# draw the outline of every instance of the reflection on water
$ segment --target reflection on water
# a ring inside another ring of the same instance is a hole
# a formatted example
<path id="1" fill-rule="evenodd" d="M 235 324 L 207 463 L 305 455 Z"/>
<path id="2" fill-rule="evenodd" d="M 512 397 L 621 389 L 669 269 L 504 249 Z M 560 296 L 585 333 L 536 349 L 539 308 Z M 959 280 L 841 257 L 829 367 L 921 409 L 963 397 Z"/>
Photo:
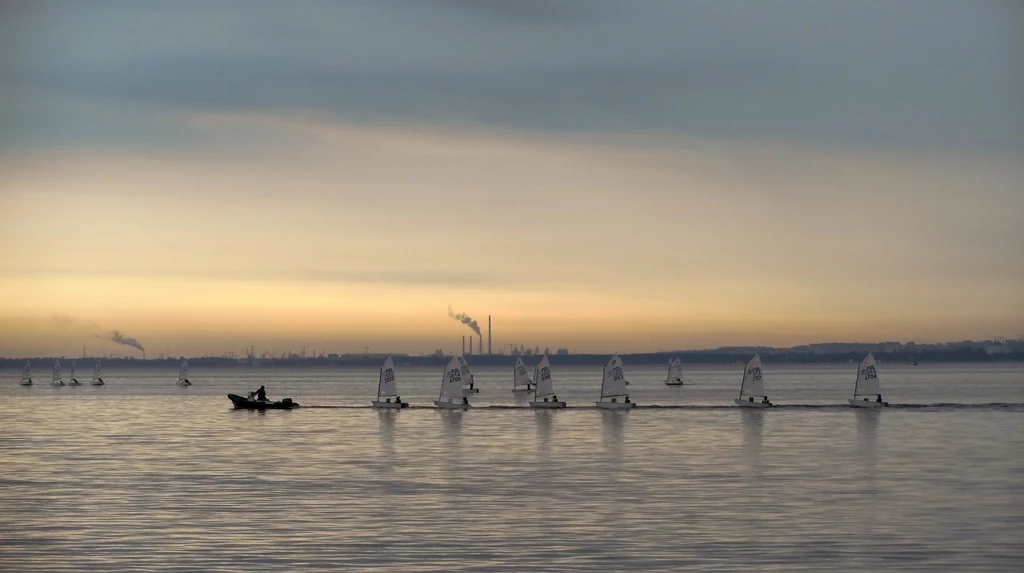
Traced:
<path id="1" fill-rule="evenodd" d="M 738 408 L 742 421 L 743 447 L 744 458 L 748 464 L 748 469 L 755 470 L 759 470 L 761 466 L 762 441 L 765 419 L 765 412 L 757 409 Z"/>
<path id="2" fill-rule="evenodd" d="M 559 414 L 545 409 L 533 410 L 536 430 L 537 442 L 537 446 L 540 459 L 544 460 L 548 460 L 550 456 L 550 446 L 552 430 L 552 417 Z"/>

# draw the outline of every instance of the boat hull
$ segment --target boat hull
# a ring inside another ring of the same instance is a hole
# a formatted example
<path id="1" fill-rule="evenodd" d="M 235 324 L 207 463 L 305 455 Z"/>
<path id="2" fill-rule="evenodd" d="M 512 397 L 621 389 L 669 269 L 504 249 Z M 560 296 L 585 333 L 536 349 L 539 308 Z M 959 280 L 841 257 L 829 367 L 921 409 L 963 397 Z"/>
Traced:
<path id="1" fill-rule="evenodd" d="M 190 382 L 186 380 L 187 381 L 181 381 L 177 382 L 177 385 L 181 387 L 186 387 L 191 386 L 191 383 Z"/>
<path id="2" fill-rule="evenodd" d="M 682 386 L 683 382 L 680 380 L 667 380 L 666 382 L 665 380 L 665 385 L 670 386 Z"/>
<path id="3" fill-rule="evenodd" d="M 770 407 L 774 404 L 768 403 L 763 403 L 759 401 L 753 401 L 745 400 L 737 398 L 733 400 L 737 406 L 745 408 L 761 409 L 765 409 Z"/>
<path id="4" fill-rule="evenodd" d="M 391 402 L 375 400 L 372 401 L 373 407 L 377 408 L 388 409 L 398 409 L 408 407 L 408 403 L 404 402 Z"/>
<path id="5" fill-rule="evenodd" d="M 599 409 L 612 410 L 627 410 L 635 407 L 637 403 L 631 402 L 620 402 L 598 401 L 594 403 Z"/>
<path id="6" fill-rule="evenodd" d="M 53 382 L 52 381 L 51 386 L 56 387 L 61 387 L 65 385 L 63 382 Z"/>
<path id="7" fill-rule="evenodd" d="M 472 396 L 472 395 L 480 392 L 479 388 L 463 388 L 463 395 L 466 397 Z"/>
<path id="8" fill-rule="evenodd" d="M 434 403 L 437 408 L 447 410 L 468 410 L 471 405 L 464 403 L 443 401 L 439 400 L 434 400 Z"/>
<path id="9" fill-rule="evenodd" d="M 91 385 L 96 386 L 100 386 L 105 385 L 105 382 L 101 381 L 95 381 L 97 382 L 92 382 Z"/>
<path id="10" fill-rule="evenodd" d="M 74 379 L 72 382 L 68 383 L 68 386 L 80 386 L 83 384 Z"/>
<path id="11" fill-rule="evenodd" d="M 249 409 L 254 410 L 277 409 L 291 409 L 300 406 L 289 398 L 277 402 L 255 400 L 233 394 L 227 395 L 236 409 Z"/>
<path id="12" fill-rule="evenodd" d="M 23 381 L 25 382 L 21 382 L 20 385 L 25 386 L 29 386 L 33 385 L 32 381 Z"/>
<path id="13" fill-rule="evenodd" d="M 544 409 L 558 409 L 566 407 L 566 402 L 560 401 L 530 401 L 529 404 L 531 408 Z"/>
<path id="14" fill-rule="evenodd" d="M 865 401 L 863 400 L 848 399 L 849 404 L 851 407 L 858 408 L 876 409 L 890 406 L 889 405 L 888 402 L 879 402 L 872 400 Z"/>
<path id="15" fill-rule="evenodd" d="M 527 393 L 531 391 L 533 389 L 524 387 L 519 387 L 521 388 L 512 388 L 511 392 L 516 394 Z"/>

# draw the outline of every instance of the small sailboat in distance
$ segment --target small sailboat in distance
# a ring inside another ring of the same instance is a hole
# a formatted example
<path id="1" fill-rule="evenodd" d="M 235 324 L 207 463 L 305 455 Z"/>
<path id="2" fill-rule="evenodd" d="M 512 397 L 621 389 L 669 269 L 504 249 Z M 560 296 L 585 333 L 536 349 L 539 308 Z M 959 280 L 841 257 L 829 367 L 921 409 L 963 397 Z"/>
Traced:
<path id="1" fill-rule="evenodd" d="M 453 357 L 446 366 L 441 382 L 441 386 L 438 399 L 433 402 L 438 408 L 452 410 L 467 410 L 470 406 L 463 387 L 464 380 L 460 362 L 457 357 Z"/>
<path id="2" fill-rule="evenodd" d="M 683 385 L 682 362 L 677 358 L 670 361 L 668 367 L 668 373 L 664 384 L 671 386 L 679 386 Z"/>
<path id="3" fill-rule="evenodd" d="M 400 397 L 397 392 L 397 387 L 393 359 L 389 356 L 385 361 L 380 369 L 379 382 L 377 399 L 371 402 L 375 408 L 389 408 L 394 409 L 407 407 L 408 403 L 402 402 Z M 394 401 L 390 398 L 394 396 Z"/>
<path id="4" fill-rule="evenodd" d="M 102 377 L 102 370 L 100 358 L 95 362 L 91 383 L 91 385 L 96 386 L 104 385 L 105 383 Z"/>
<path id="5" fill-rule="evenodd" d="M 855 385 L 853 398 L 849 399 L 850 406 L 858 408 L 880 408 L 890 406 L 887 402 L 882 401 L 874 354 L 869 352 L 859 365 Z"/>
<path id="6" fill-rule="evenodd" d="M 30 361 L 26 361 L 20 381 L 20 385 L 26 386 L 30 386 L 33 384 L 32 379 L 32 372 L 31 365 Z"/>
<path id="7" fill-rule="evenodd" d="M 626 386 L 628 385 L 624 375 L 621 359 L 616 355 L 604 366 L 600 399 L 595 403 L 597 407 L 603 409 L 631 409 L 637 405 L 630 401 Z M 623 403 L 618 401 L 618 397 L 624 397 Z"/>
<path id="8" fill-rule="evenodd" d="M 71 365 L 70 378 L 69 386 L 80 386 L 82 385 L 75 376 L 76 366 L 76 361 L 73 360 Z"/>
<path id="9" fill-rule="evenodd" d="M 182 387 L 186 387 L 191 385 L 189 378 L 187 360 L 183 358 L 179 371 L 179 377 L 178 375 L 177 385 Z"/>
<path id="10" fill-rule="evenodd" d="M 534 386 L 534 399 L 530 403 L 531 408 L 544 408 L 549 409 L 566 408 L 566 403 L 558 400 L 557 396 L 554 392 L 552 375 L 551 374 L 551 366 L 547 356 L 545 354 L 539 363 L 535 367 L 533 382 Z"/>
<path id="11" fill-rule="evenodd" d="M 61 367 L 59 359 L 55 359 L 53 367 L 53 371 L 51 385 L 56 387 L 65 385 L 62 379 Z"/>
<path id="12" fill-rule="evenodd" d="M 532 389 L 533 383 L 528 374 L 527 369 L 522 359 L 517 357 L 513 370 L 514 374 L 513 379 L 512 393 L 528 392 Z"/>
<path id="13" fill-rule="evenodd" d="M 733 400 L 739 407 L 756 408 L 767 408 L 772 406 L 764 391 L 761 361 L 758 354 L 755 354 L 745 366 L 741 384 L 740 397 Z M 758 396 L 762 400 L 755 400 Z"/>
<path id="14" fill-rule="evenodd" d="M 479 389 L 475 385 L 475 379 L 466 360 L 463 356 L 460 355 L 454 358 L 457 360 L 461 373 L 463 383 L 464 395 L 468 397 L 473 394 L 479 393 Z"/>

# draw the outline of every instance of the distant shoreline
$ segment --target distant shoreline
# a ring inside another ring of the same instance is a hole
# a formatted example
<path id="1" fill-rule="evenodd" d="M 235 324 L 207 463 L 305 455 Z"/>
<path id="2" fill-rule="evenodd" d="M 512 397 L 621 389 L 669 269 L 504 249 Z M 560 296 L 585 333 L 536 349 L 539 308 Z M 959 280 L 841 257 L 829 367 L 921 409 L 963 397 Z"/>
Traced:
<path id="1" fill-rule="evenodd" d="M 186 357 L 191 366 L 207 366 L 241 368 L 278 367 L 302 368 L 307 367 L 377 367 L 387 355 L 381 354 L 348 355 L 332 359 L 327 357 L 286 359 L 282 358 L 257 360 L 255 364 L 231 358 L 215 357 Z M 957 349 L 959 350 L 890 353 L 876 352 L 875 357 L 880 363 L 895 364 L 911 364 L 916 360 L 918 364 L 962 362 L 1024 362 L 1024 351 L 990 354 L 978 349 Z M 690 351 L 620 354 L 625 364 L 644 365 L 663 365 L 673 358 L 679 358 L 684 364 L 737 364 L 745 362 L 756 350 L 746 352 Z M 759 352 L 764 363 L 787 364 L 843 364 L 860 361 L 866 352 L 815 353 L 811 352 L 789 352 L 762 348 Z M 473 366 L 511 366 L 518 357 L 530 364 L 539 359 L 539 355 L 467 355 L 467 359 Z M 549 356 L 553 363 L 566 366 L 580 365 L 595 366 L 603 365 L 611 354 L 555 354 Z M 177 367 L 182 358 L 156 359 L 142 359 L 107 357 L 101 357 L 106 366 L 142 366 Z M 97 357 L 33 357 L 29 358 L 0 358 L 0 368 L 21 368 L 27 359 L 40 366 L 56 359 L 69 363 L 74 360 L 91 364 Z M 393 354 L 397 364 L 407 366 L 443 367 L 452 356 L 412 356 Z"/>

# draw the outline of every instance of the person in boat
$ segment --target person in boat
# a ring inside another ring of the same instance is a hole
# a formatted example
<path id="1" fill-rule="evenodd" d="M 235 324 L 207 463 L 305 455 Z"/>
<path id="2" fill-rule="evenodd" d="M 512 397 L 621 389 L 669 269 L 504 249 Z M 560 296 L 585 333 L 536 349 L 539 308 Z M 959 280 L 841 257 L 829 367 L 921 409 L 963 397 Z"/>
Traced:
<path id="1" fill-rule="evenodd" d="M 462 404 L 464 404 L 468 405 L 468 399 L 467 397 L 463 397 L 462 402 Z"/>
<path id="2" fill-rule="evenodd" d="M 261 401 L 265 401 L 267 400 L 265 387 L 261 385 L 261 387 L 255 392 L 256 398 L 257 400 Z"/>
<path id="3" fill-rule="evenodd" d="M 625 398 L 625 403 L 630 403 L 630 399 L 628 395 Z"/>
<path id="4" fill-rule="evenodd" d="M 762 404 L 766 404 L 769 403 L 768 397 L 766 396 L 764 396 L 761 402 Z"/>
<path id="5" fill-rule="evenodd" d="M 883 402 L 882 401 L 882 398 L 880 393 L 878 394 L 877 395 L 876 402 L 879 403 Z"/>
<path id="6" fill-rule="evenodd" d="M 400 404 L 401 402 L 401 397 L 396 395 L 395 400 L 395 402 Z"/>
<path id="7" fill-rule="evenodd" d="M 552 397 L 552 401 L 554 402 L 558 402 L 558 398 L 557 395 L 553 395 Z"/>

